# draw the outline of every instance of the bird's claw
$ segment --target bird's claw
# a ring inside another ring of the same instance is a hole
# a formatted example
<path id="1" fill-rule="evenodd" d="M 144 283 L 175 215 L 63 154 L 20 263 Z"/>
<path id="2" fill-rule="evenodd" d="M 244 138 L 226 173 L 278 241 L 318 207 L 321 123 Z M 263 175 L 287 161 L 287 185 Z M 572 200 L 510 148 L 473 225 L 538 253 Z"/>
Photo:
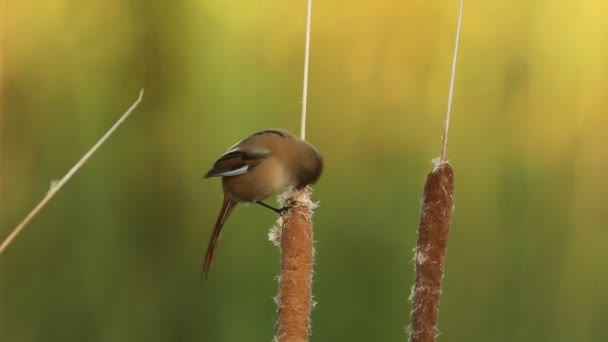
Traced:
<path id="1" fill-rule="evenodd" d="M 294 205 L 292 204 L 288 205 L 286 205 L 279 209 L 278 213 L 282 215 L 287 213 L 290 209 L 294 207 Z"/>
<path id="2" fill-rule="evenodd" d="M 280 208 L 276 208 L 269 205 L 261 201 L 257 201 L 256 203 L 271 210 L 280 215 L 281 215 L 285 214 L 288 210 L 292 208 L 293 206 L 292 204 L 284 206 Z"/>

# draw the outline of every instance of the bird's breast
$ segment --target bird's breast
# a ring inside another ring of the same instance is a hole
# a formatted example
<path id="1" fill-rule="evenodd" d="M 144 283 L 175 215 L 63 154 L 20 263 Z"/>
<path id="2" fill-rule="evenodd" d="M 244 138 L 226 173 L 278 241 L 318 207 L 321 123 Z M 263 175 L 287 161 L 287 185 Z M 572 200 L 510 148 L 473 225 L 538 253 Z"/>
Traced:
<path id="1" fill-rule="evenodd" d="M 236 176 L 222 178 L 225 192 L 234 200 L 238 202 L 251 202 L 260 201 L 279 194 L 286 188 L 295 184 L 293 178 L 282 164 L 276 158 L 270 157 L 265 159 L 246 173 Z"/>

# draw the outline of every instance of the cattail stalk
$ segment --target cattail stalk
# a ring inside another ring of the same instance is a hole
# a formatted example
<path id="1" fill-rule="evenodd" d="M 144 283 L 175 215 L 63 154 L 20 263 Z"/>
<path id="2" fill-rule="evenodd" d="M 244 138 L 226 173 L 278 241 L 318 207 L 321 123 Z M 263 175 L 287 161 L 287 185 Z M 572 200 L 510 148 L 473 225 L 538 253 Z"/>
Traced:
<path id="1" fill-rule="evenodd" d="M 414 258 L 416 270 L 416 279 L 410 298 L 412 304 L 410 334 L 410 342 L 434 342 L 437 331 L 438 314 L 449 232 L 450 220 L 453 208 L 454 172 L 449 163 L 441 163 L 428 175 L 424 189 L 417 245 Z"/>
<path id="2" fill-rule="evenodd" d="M 417 244 L 414 256 L 416 279 L 409 298 L 412 303 L 411 316 L 411 324 L 409 328 L 409 341 L 414 342 L 434 342 L 438 332 L 438 316 L 440 300 L 451 217 L 453 209 L 454 175 L 453 167 L 446 160 L 449 127 L 453 94 L 463 9 L 463 0 L 460 0 L 450 80 L 440 158 L 436 162 L 434 170 L 428 174 L 424 188 Z"/>
<path id="3" fill-rule="evenodd" d="M 282 214 L 277 223 L 270 233 L 270 238 L 280 248 L 280 271 L 278 289 L 278 293 L 275 299 L 279 315 L 278 329 L 273 341 L 280 342 L 306 342 L 310 333 L 310 315 L 313 304 L 312 297 L 312 280 L 314 249 L 312 216 L 315 205 L 311 200 L 311 189 L 307 187 L 303 189 L 291 189 L 285 192 L 278 198 L 282 207 L 288 206 L 289 210 Z M 312 8 L 312 0 L 308 0 L 306 20 L 302 101 L 300 138 L 305 141 L 306 133 L 307 104 Z"/>
<path id="4" fill-rule="evenodd" d="M 310 331 L 310 313 L 313 306 L 312 293 L 312 275 L 314 252 L 312 215 L 315 205 L 310 199 L 310 187 L 303 190 L 293 189 L 286 192 L 280 196 L 279 201 L 283 206 L 290 206 L 289 210 L 278 219 L 277 226 L 271 230 L 270 239 L 280 248 L 280 275 L 278 279 L 278 293 L 275 299 L 279 315 L 278 329 L 274 341 L 279 342 L 307 342 Z"/>

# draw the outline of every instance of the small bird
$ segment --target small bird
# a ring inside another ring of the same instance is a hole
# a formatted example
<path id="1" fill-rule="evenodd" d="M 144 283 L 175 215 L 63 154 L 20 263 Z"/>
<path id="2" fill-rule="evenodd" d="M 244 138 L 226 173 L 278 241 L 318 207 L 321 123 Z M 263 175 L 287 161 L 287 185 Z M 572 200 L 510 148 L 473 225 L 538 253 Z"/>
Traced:
<path id="1" fill-rule="evenodd" d="M 302 189 L 318 180 L 322 172 L 323 162 L 321 155 L 314 146 L 282 129 L 268 129 L 254 134 L 230 147 L 214 164 L 203 178 L 222 177 L 223 203 L 209 242 L 202 268 L 202 272 L 207 276 L 214 256 L 217 243 L 220 237 L 222 226 L 238 202 L 256 203 L 268 208 L 280 214 L 288 208 L 275 208 L 261 202 L 269 197 L 277 195 L 290 186 Z"/>

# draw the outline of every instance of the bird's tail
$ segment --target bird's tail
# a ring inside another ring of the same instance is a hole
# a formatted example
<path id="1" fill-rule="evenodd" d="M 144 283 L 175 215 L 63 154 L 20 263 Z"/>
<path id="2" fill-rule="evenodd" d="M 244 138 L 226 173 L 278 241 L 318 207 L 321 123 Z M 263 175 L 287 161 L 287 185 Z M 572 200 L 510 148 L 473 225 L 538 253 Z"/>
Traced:
<path id="1" fill-rule="evenodd" d="M 207 249 L 204 261 L 202 267 L 202 274 L 207 278 L 210 267 L 214 256 L 217 243 L 221 235 L 221 231 L 224 224 L 226 220 L 237 203 L 233 201 L 226 195 L 224 196 L 223 204 L 214 227 Z"/>

